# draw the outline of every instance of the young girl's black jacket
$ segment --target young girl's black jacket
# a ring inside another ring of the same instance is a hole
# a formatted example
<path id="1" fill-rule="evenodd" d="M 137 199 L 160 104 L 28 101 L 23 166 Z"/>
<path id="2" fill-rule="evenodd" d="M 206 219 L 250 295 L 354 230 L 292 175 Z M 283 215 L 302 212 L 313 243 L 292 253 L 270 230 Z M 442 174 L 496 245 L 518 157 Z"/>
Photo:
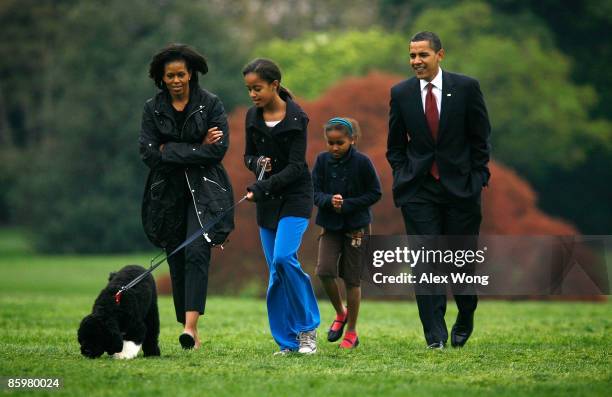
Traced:
<path id="1" fill-rule="evenodd" d="M 369 158 L 351 146 L 346 154 L 340 159 L 336 159 L 328 152 L 323 152 L 318 155 L 313 169 L 314 201 L 319 208 L 316 219 L 316 223 L 326 229 L 334 231 L 346 231 L 358 229 L 366 226 L 371 223 L 372 219 L 370 207 L 381 198 L 381 186 L 374 167 Z M 336 212 L 333 208 L 331 200 L 334 194 L 340 194 L 344 198 L 340 213 Z"/>
<path id="2" fill-rule="evenodd" d="M 258 176 L 261 164 L 258 164 L 258 159 L 263 156 L 272 159 L 272 170 L 266 173 L 263 179 L 249 186 L 247 190 L 253 192 L 255 201 L 257 205 L 257 222 L 259 226 L 271 229 L 276 229 L 280 218 L 290 216 L 306 218 L 310 218 L 313 205 L 313 192 L 311 176 L 305 158 L 307 143 L 307 133 L 308 117 L 300 107 L 288 96 L 281 94 L 282 99 L 286 101 L 286 115 L 277 125 L 272 128 L 267 127 L 263 118 L 263 110 L 254 106 L 248 110 L 245 123 L 246 135 L 246 142 L 244 160 L 248 169 Z"/>

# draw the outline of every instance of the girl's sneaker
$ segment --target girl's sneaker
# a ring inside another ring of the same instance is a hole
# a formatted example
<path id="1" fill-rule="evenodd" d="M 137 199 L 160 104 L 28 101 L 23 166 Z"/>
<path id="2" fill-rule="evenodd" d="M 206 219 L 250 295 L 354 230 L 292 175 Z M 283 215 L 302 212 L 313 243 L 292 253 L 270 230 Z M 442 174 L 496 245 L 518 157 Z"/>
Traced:
<path id="1" fill-rule="evenodd" d="M 316 342 L 316 330 L 309 331 L 303 332 L 298 333 L 298 337 L 297 338 L 299 342 L 299 347 L 298 352 L 302 354 L 312 354 L 316 353 L 317 349 Z"/>

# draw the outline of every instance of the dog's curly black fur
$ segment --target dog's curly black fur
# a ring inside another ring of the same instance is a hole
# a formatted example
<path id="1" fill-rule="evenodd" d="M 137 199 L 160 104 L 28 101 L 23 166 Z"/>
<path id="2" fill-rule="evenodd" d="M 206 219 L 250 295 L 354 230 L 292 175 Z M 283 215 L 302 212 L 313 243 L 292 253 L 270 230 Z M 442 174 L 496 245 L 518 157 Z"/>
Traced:
<path id="1" fill-rule="evenodd" d="M 92 312 L 81 321 L 78 333 L 78 340 L 81 347 L 81 353 L 85 356 L 91 358 L 98 358 L 105 352 L 111 355 L 122 351 L 124 340 L 133 342 L 138 345 L 142 345 L 144 356 L 160 356 L 160 351 L 158 343 L 159 329 L 159 318 L 156 289 L 154 279 L 150 274 L 135 286 L 123 293 L 119 306 L 115 301 L 115 295 L 123 285 L 126 285 L 135 278 L 147 270 L 139 265 L 127 265 L 117 272 L 110 274 L 108 285 L 101 291 L 94 304 Z"/>

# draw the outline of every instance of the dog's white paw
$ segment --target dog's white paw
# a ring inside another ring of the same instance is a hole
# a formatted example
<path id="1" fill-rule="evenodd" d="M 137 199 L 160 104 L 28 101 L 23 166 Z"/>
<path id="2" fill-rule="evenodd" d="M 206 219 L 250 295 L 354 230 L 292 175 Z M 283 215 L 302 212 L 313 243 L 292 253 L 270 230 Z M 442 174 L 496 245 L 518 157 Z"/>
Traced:
<path id="1" fill-rule="evenodd" d="M 132 359 L 136 357 L 140 351 L 141 345 L 138 345 L 131 341 L 124 341 L 123 343 L 123 347 L 122 351 L 113 355 L 114 359 Z"/>

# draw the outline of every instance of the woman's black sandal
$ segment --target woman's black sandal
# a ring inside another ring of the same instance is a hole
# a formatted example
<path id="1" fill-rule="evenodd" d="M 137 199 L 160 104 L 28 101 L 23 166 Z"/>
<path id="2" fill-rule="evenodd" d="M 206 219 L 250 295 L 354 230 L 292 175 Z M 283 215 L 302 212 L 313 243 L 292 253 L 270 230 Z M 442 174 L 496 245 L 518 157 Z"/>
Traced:
<path id="1" fill-rule="evenodd" d="M 187 333 L 182 333 L 179 337 L 179 341 L 183 349 L 192 349 L 195 345 L 195 340 L 193 336 Z"/>

